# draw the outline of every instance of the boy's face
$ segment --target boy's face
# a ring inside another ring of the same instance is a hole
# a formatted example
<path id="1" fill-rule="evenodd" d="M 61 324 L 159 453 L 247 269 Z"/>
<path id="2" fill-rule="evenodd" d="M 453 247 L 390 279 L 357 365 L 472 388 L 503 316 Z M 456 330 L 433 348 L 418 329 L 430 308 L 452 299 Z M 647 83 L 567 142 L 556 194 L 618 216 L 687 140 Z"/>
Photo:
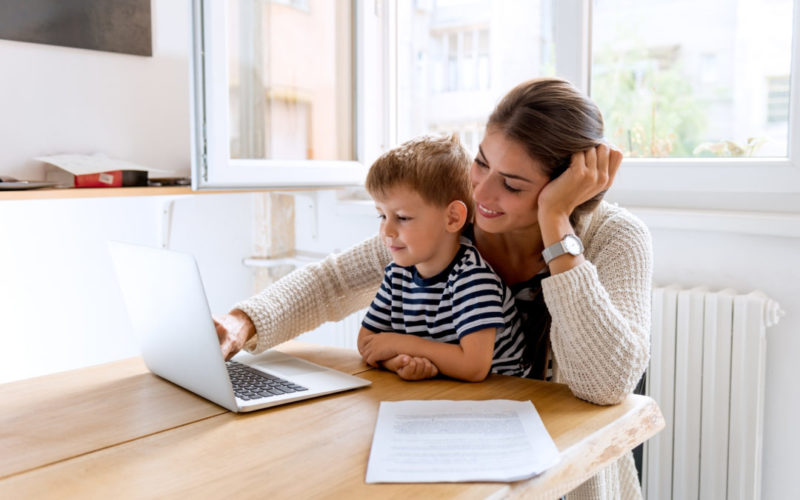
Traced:
<path id="1" fill-rule="evenodd" d="M 418 271 L 425 277 L 430 277 L 442 271 L 449 263 L 453 256 L 451 246 L 445 243 L 452 240 L 454 233 L 447 230 L 448 218 L 448 207 L 437 207 L 427 202 L 415 191 L 405 186 L 396 186 L 386 191 L 382 197 L 374 199 L 380 220 L 380 234 L 384 243 L 392 254 L 394 262 L 401 266 L 416 266 Z"/>

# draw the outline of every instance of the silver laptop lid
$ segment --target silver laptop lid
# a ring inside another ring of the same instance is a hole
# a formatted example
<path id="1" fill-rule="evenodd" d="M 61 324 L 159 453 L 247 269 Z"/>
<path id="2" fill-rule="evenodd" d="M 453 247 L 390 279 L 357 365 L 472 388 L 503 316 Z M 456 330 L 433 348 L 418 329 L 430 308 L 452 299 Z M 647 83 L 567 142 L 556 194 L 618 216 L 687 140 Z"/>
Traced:
<path id="1" fill-rule="evenodd" d="M 192 254 L 118 242 L 108 242 L 113 262 L 133 330 L 140 340 L 142 356 L 150 371 L 211 401 L 234 412 L 238 411 L 232 387 L 221 351 L 197 264 Z"/>

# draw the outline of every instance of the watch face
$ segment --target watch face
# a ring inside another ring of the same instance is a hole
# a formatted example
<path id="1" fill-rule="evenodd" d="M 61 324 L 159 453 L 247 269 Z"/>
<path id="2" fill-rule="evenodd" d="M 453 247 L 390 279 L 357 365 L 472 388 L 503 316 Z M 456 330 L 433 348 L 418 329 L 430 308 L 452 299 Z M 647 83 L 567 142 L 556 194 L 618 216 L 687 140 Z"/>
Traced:
<path id="1" fill-rule="evenodd" d="M 563 241 L 563 245 L 567 252 L 573 255 L 577 255 L 581 253 L 581 246 L 580 241 L 575 237 L 569 234 Z"/>

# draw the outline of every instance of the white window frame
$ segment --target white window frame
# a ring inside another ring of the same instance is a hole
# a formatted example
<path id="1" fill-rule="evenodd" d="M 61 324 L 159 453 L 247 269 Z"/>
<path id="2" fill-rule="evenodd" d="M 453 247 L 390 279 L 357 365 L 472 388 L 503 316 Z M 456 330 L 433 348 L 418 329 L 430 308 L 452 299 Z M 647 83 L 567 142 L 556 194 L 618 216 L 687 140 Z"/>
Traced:
<path id="1" fill-rule="evenodd" d="M 380 153 L 397 142 L 396 45 L 396 0 L 354 0 L 355 56 L 355 162 L 260 160 L 231 160 L 229 156 L 227 71 L 209 71 L 225 61 L 225 27 L 226 9 L 220 0 L 192 0 L 195 50 L 193 59 L 192 114 L 193 185 L 194 189 L 217 188 L 282 188 L 361 186 L 368 166 Z M 800 0 L 794 0 L 793 41 L 791 62 L 789 135 L 787 158 L 746 158 L 626 159 L 607 198 L 630 206 L 800 212 L 800 49 Z M 559 0 L 553 4 L 554 12 L 557 73 L 590 95 L 592 0 Z M 206 14 L 201 18 L 200 4 Z"/>
<path id="2" fill-rule="evenodd" d="M 199 190 L 205 189 L 308 188 L 354 186 L 363 184 L 369 161 L 377 156 L 387 143 L 386 138 L 384 55 L 385 37 L 382 23 L 382 0 L 371 2 L 353 1 L 354 23 L 354 99 L 355 111 L 353 119 L 355 161 L 230 159 L 227 58 L 227 2 L 218 0 L 192 0 L 192 56 L 190 60 L 191 93 L 192 188 Z"/>

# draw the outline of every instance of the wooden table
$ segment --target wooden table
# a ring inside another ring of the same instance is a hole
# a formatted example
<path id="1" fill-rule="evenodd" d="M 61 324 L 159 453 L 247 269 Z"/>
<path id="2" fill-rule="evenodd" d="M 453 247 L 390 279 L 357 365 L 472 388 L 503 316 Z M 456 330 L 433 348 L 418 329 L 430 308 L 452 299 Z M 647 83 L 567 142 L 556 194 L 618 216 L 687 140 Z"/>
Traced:
<path id="1" fill-rule="evenodd" d="M 233 414 L 149 373 L 139 358 L 7 384 L 0 386 L 0 499 L 55 498 L 299 498 L 500 498 L 505 497 L 558 498 L 660 430 L 665 423 L 656 403 L 648 397 L 632 395 L 619 405 L 604 408 L 576 399 L 564 385 L 493 375 L 479 385 L 440 379 L 421 382 L 404 382 L 390 372 L 369 369 L 354 351 L 290 342 L 278 349 L 373 381 L 365 388 L 246 414 Z M 402 484 L 366 485 L 364 478 L 379 402 L 411 399 L 511 399 L 532 401 L 563 457 L 559 464 L 534 479 L 509 483 Z"/>

